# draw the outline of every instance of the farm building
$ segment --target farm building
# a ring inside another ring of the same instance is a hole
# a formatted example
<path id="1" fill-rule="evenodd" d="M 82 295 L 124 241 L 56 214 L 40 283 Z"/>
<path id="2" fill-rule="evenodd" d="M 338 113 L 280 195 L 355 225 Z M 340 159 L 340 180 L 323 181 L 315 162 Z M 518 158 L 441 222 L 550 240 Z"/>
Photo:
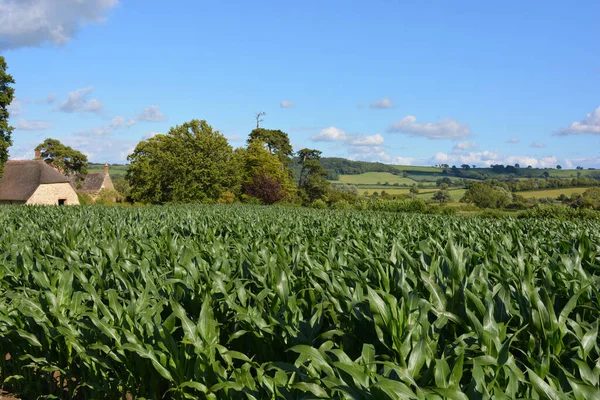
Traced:
<path id="1" fill-rule="evenodd" d="M 102 189 L 113 190 L 114 188 L 113 184 L 108 171 L 109 167 L 106 163 L 104 167 L 104 172 L 94 173 L 88 173 L 84 181 L 80 190 L 82 192 L 91 195 L 93 199 L 97 196 Z"/>
<path id="2" fill-rule="evenodd" d="M 4 166 L 3 176 L 0 180 L 0 204 L 21 204 L 54 205 L 78 205 L 79 201 L 77 195 L 68 178 L 64 176 L 43 161 L 39 160 L 32 160 L 30 161 L 8 161 Z"/>

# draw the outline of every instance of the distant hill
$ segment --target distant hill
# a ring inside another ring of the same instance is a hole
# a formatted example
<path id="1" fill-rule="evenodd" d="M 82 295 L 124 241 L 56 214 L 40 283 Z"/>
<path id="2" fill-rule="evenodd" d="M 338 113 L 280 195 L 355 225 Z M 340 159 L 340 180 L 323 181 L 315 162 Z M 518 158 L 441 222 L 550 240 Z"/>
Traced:
<path id="1" fill-rule="evenodd" d="M 385 182 L 391 185 L 411 186 L 414 182 L 426 185 L 446 176 L 453 180 L 457 179 L 482 180 L 492 178 L 503 179 L 544 178 L 548 177 L 565 179 L 574 178 L 579 174 L 583 176 L 600 179 L 600 170 L 589 169 L 584 170 L 541 168 L 518 168 L 511 166 L 495 165 L 491 167 L 479 168 L 475 167 L 463 168 L 449 166 L 445 168 L 426 166 L 405 166 L 393 165 L 376 162 L 356 161 L 334 157 L 326 157 L 321 159 L 321 163 L 328 173 L 326 178 L 335 183 L 352 183 L 363 186 L 384 186 Z M 109 164 L 109 170 L 112 177 L 125 176 L 128 166 L 124 164 Z M 290 165 L 296 181 L 298 179 L 301 168 L 296 157 Z M 88 167 L 88 172 L 100 172 L 104 170 L 104 164 L 90 163 Z"/>

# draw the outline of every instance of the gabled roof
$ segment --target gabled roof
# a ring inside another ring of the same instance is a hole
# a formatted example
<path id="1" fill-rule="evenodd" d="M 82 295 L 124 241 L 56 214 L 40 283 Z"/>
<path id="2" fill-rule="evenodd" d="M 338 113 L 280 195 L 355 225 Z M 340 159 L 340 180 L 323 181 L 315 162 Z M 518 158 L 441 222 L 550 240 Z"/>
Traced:
<path id="1" fill-rule="evenodd" d="M 88 173 L 82 185 L 81 190 L 86 191 L 100 191 L 105 179 L 108 174 L 103 172 L 97 173 Z"/>
<path id="2" fill-rule="evenodd" d="M 24 201 L 28 200 L 38 187 L 42 184 L 69 183 L 69 179 L 47 164 L 43 161 L 34 160 L 32 161 L 8 161 L 4 166 L 3 174 L 0 180 L 0 200 L 20 201 Z"/>

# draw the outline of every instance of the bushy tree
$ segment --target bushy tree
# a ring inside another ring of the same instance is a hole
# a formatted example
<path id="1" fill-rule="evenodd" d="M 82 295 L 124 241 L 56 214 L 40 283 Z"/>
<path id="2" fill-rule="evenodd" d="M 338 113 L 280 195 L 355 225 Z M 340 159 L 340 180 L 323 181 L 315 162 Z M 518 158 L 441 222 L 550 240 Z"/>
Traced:
<path id="1" fill-rule="evenodd" d="M 410 193 L 414 195 L 420 194 L 418 193 L 420 192 L 418 186 L 415 184 L 414 183 L 410 189 Z"/>
<path id="2" fill-rule="evenodd" d="M 86 155 L 81 152 L 63 144 L 57 139 L 48 138 L 34 149 L 40 152 L 40 159 L 57 169 L 63 174 L 67 176 L 75 176 L 78 180 L 82 180 L 87 174 L 87 170 L 88 160 Z"/>
<path id="3" fill-rule="evenodd" d="M 290 143 L 287 133 L 280 130 L 273 130 L 260 128 L 256 128 L 250 134 L 248 140 L 248 145 L 256 141 L 265 144 L 270 153 L 276 155 L 284 166 L 288 165 L 293 155 L 293 149 Z"/>
<path id="4" fill-rule="evenodd" d="M 283 168 L 280 160 L 276 154 L 273 154 L 265 148 L 264 144 L 257 139 L 249 142 L 248 148 L 236 150 L 243 166 L 243 178 L 242 189 L 245 194 L 258 199 L 265 204 L 272 204 L 287 199 L 291 199 L 294 191 L 294 187 L 290 174 Z"/>
<path id="5" fill-rule="evenodd" d="M 299 187 L 301 196 L 304 198 L 304 203 L 311 203 L 318 199 L 324 199 L 328 192 L 329 187 L 329 183 L 325 178 L 327 173 L 320 163 L 321 151 L 306 148 L 299 151 L 297 155 L 302 168 L 300 174 Z"/>
<path id="6" fill-rule="evenodd" d="M 205 120 L 192 120 L 181 125 L 171 128 L 167 134 L 159 134 L 140 142 L 128 157 L 130 164 L 126 177 L 131 187 L 131 196 L 134 201 L 157 204 L 176 202 L 214 202 L 221 198 L 224 192 L 238 193 L 241 179 L 239 162 L 227 140 L 222 134 L 214 130 Z"/>
<path id="7" fill-rule="evenodd" d="M 511 193 L 504 188 L 499 186 L 495 186 L 490 184 L 477 182 L 472 185 L 466 192 L 462 200 L 461 201 L 474 204 L 481 208 L 501 208 L 505 207 L 511 203 L 512 199 Z"/>
<path id="8" fill-rule="evenodd" d="M 0 175 L 1 177 L 4 165 L 8 159 L 8 149 L 12 144 L 12 140 L 11 136 L 14 128 L 8 124 L 9 117 L 8 106 L 11 104 L 14 98 L 14 88 L 11 87 L 15 82 L 12 76 L 6 72 L 7 68 L 7 64 L 4 57 L 0 55 Z"/>
<path id="9" fill-rule="evenodd" d="M 453 201 L 452 197 L 447 189 L 442 189 L 435 192 L 432 197 L 433 200 L 438 202 L 442 204 L 445 203 Z"/>

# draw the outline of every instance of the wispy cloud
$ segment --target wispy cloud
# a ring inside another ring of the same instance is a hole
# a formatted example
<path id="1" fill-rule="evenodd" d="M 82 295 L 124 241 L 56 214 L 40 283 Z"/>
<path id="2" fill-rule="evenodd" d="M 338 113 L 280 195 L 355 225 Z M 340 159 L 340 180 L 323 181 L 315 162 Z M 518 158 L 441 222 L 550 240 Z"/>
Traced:
<path id="1" fill-rule="evenodd" d="M 370 108 L 373 109 L 389 109 L 394 107 L 393 103 L 389 98 L 385 97 L 385 98 L 375 101 L 374 102 L 370 104 Z"/>
<path id="2" fill-rule="evenodd" d="M 94 87 L 86 87 L 68 93 L 67 99 L 58 106 L 57 110 L 68 113 L 78 112 L 82 111 L 89 112 L 98 112 L 102 110 L 104 106 L 103 103 L 96 99 L 88 100 L 89 95 L 94 91 Z"/>
<path id="3" fill-rule="evenodd" d="M 45 121 L 37 120 L 32 120 L 28 121 L 24 119 L 20 119 L 14 128 L 18 130 L 30 131 L 34 131 L 45 130 L 51 128 L 51 123 Z"/>
<path id="4" fill-rule="evenodd" d="M 530 147 L 533 148 L 544 148 L 547 146 L 543 143 L 538 142 L 534 142 L 530 144 Z"/>
<path id="5" fill-rule="evenodd" d="M 280 107 L 283 108 L 290 108 L 294 107 L 294 103 L 291 103 L 293 102 L 287 100 L 283 100 L 282 102 L 281 100 Z"/>
<path id="6" fill-rule="evenodd" d="M 151 105 L 151 106 L 145 109 L 140 113 L 134 116 L 127 124 L 128 128 L 136 124 L 143 122 L 160 122 L 166 120 L 166 116 L 159 110 L 159 106 L 155 105 Z"/>
<path id="7" fill-rule="evenodd" d="M 437 123 L 426 122 L 424 123 L 418 123 L 415 116 L 409 115 L 391 125 L 388 129 L 388 132 L 393 133 L 399 133 L 406 134 L 412 137 L 424 137 L 430 139 L 458 139 L 471 136 L 472 132 L 467 124 L 464 124 L 452 119 L 444 119 Z"/>
<path id="8" fill-rule="evenodd" d="M 511 138 L 506 141 L 506 143 L 515 144 L 519 143 L 520 141 L 520 139 L 515 137 L 516 138 Z"/>
<path id="9" fill-rule="evenodd" d="M 24 112 L 24 108 L 21 101 L 19 99 L 15 98 L 14 98 L 11 103 L 7 108 L 8 112 L 9 112 L 9 116 L 14 117 L 19 116 Z"/>

